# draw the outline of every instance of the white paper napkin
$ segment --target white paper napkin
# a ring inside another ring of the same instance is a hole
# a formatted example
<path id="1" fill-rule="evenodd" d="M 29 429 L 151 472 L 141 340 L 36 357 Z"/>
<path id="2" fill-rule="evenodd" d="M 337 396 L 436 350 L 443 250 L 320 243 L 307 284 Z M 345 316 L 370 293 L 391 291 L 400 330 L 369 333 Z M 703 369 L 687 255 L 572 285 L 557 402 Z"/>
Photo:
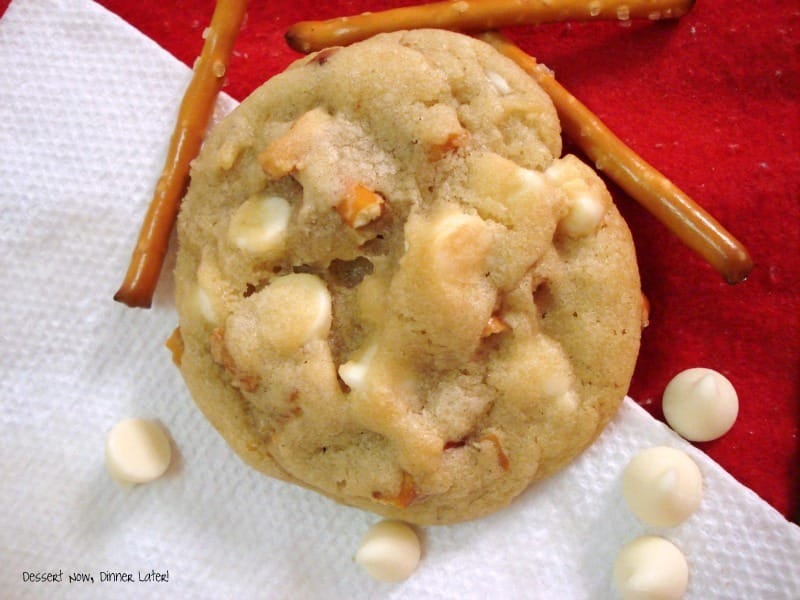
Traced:
<path id="1" fill-rule="evenodd" d="M 151 311 L 131 310 L 113 301 L 162 161 L 178 104 L 191 72 L 136 30 L 88 0 L 14 0 L 0 23 L 0 301 L 5 313 L 0 328 L 0 559 L 0 595 L 11 598 L 535 598 L 614 598 L 611 570 L 618 548 L 638 535 L 654 532 L 670 539 L 685 552 L 692 570 L 688 598 L 800 599 L 800 529 L 629 400 L 601 439 L 564 472 L 529 490 L 509 509 L 475 522 L 423 530 L 424 554 L 420 569 L 405 583 L 390 585 L 372 581 L 351 561 L 362 533 L 378 517 L 337 505 L 310 492 L 260 476 L 241 463 L 195 409 L 162 343 L 175 325 L 170 276 L 164 277 Z M 678 528 L 655 530 L 636 521 L 621 501 L 621 469 L 639 449 L 668 444 L 688 451 L 698 463 L 705 478 L 705 495 L 700 511 Z M 171 431 L 179 457 L 165 478 L 149 485 L 124 490 L 111 481 L 102 466 L 105 435 L 118 420 L 130 416 L 156 417 Z M 133 583 L 103 581 L 107 572 L 130 572 Z M 26 582 L 34 574 L 61 573 L 61 582 Z M 140 582 L 154 571 L 168 576 L 168 582 Z M 221 97 L 220 113 L 232 109 L 234 101 Z M 67 583 L 75 572 L 94 581 Z"/>

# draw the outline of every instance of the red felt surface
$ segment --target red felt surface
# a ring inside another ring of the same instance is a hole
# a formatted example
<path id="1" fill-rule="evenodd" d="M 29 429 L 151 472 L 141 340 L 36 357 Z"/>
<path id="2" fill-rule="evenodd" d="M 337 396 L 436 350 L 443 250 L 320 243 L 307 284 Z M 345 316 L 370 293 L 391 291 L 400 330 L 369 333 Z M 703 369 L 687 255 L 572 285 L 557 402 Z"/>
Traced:
<path id="1" fill-rule="evenodd" d="M 707 209 L 747 246 L 757 264 L 748 281 L 731 287 L 626 195 L 610 186 L 632 230 L 637 246 L 644 291 L 651 303 L 651 312 L 630 394 L 658 419 L 662 392 L 669 379 L 684 368 L 704 366 L 723 372 L 739 391 L 740 415 L 732 431 L 718 441 L 699 445 L 736 478 L 785 515 L 796 520 L 800 512 L 800 283 L 800 4 L 795 0 L 762 0 L 756 3 L 698 0 L 692 12 L 676 22 L 572 23 L 510 29 L 505 32 L 554 71 L 562 84 L 600 116 L 615 133 Z M 227 92 L 240 100 L 267 78 L 286 67 L 298 55 L 286 47 L 282 35 L 287 26 L 298 20 L 326 18 L 414 3 L 371 0 L 275 0 L 271 2 L 252 1 L 228 73 Z M 213 10 L 213 0 L 100 0 L 102 4 L 190 65 L 202 47 L 201 34 Z"/>

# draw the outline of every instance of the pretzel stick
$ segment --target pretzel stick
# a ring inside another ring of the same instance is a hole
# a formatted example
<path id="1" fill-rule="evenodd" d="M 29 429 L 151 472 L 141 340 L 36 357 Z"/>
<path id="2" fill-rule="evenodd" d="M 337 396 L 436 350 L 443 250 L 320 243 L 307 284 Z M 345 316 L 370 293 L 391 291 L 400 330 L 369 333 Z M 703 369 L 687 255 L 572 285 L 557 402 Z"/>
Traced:
<path id="1" fill-rule="evenodd" d="M 557 110 L 564 132 L 594 163 L 597 169 L 603 172 L 658 219 L 684 243 L 708 262 L 731 284 L 744 281 L 753 267 L 753 262 L 744 246 L 708 213 L 664 176 L 640 157 L 609 130 L 601 120 L 557 82 L 550 72 L 499 33 L 486 33 L 477 36 L 514 61 L 533 77 L 551 98 Z"/>
<path id="2" fill-rule="evenodd" d="M 296 23 L 287 30 L 285 37 L 290 47 L 301 52 L 309 52 L 336 45 L 346 45 L 382 32 L 429 27 L 471 32 L 483 31 L 507 26 L 568 21 L 649 19 L 674 18 L 687 14 L 696 0 L 457 0 L 399 8 L 321 21 L 307 21 Z"/>
<path id="3" fill-rule="evenodd" d="M 167 250 L 170 236 L 178 211 L 181 199 L 188 183 L 190 163 L 197 155 L 214 108 L 216 99 L 221 88 L 234 43 L 246 11 L 247 0 L 218 0 L 206 35 L 202 51 L 194 66 L 194 72 L 179 109 L 176 126 L 171 138 L 166 161 L 140 231 L 125 278 L 113 299 L 132 307 L 149 308 Z"/>

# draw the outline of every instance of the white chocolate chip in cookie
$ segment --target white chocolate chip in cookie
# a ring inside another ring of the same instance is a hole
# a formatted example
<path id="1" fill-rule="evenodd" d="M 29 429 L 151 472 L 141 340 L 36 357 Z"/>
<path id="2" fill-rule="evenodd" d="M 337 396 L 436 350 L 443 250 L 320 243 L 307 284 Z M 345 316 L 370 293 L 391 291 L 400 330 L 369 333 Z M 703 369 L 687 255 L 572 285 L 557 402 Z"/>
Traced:
<path id="1" fill-rule="evenodd" d="M 526 196 L 532 194 L 532 193 L 537 194 L 542 192 L 547 184 L 546 180 L 541 173 L 528 169 L 520 168 L 516 170 L 516 175 L 519 182 L 519 188 L 516 193 Z"/>
<path id="2" fill-rule="evenodd" d="M 559 229 L 569 236 L 574 238 L 586 236 L 595 231 L 601 222 L 606 211 L 606 207 L 603 201 L 591 192 L 587 192 L 570 199 L 568 211 L 567 215 L 562 219 L 559 225 Z"/>
<path id="3" fill-rule="evenodd" d="M 415 135 L 423 146 L 427 148 L 431 159 L 437 160 L 449 152 L 454 151 L 468 139 L 468 133 L 462 126 L 459 120 L 457 112 L 452 106 L 445 104 L 437 104 L 426 109 L 424 116 L 420 121 Z"/>
<path id="4" fill-rule="evenodd" d="M 485 270 L 487 255 L 491 240 L 491 233 L 482 219 L 477 216 L 459 212 L 450 212 L 435 221 L 433 225 L 432 244 L 432 267 L 444 280 L 466 283 Z"/>
<path id="5" fill-rule="evenodd" d="M 554 161 L 544 174 L 546 179 L 556 186 L 565 194 L 567 202 L 567 212 L 559 224 L 559 230 L 566 235 L 573 238 L 583 237 L 590 234 L 596 230 L 602 221 L 608 209 L 608 201 L 605 189 L 597 184 L 596 180 L 587 178 L 586 173 L 587 166 L 571 155 L 564 158 Z"/>
<path id="6" fill-rule="evenodd" d="M 301 115 L 294 121 L 285 134 L 275 139 L 259 154 L 257 159 L 265 173 L 270 177 L 276 179 L 284 176 L 296 170 L 304 168 L 309 153 L 314 146 L 315 141 L 327 135 L 334 119 L 323 109 L 316 108 Z"/>
<path id="7" fill-rule="evenodd" d="M 370 344 L 353 358 L 344 363 L 339 366 L 338 371 L 339 376 L 346 385 L 352 389 L 360 389 L 364 387 L 369 367 L 372 360 L 377 350 L 377 344 Z"/>
<path id="8" fill-rule="evenodd" d="M 493 248 L 489 260 L 492 282 L 499 287 L 509 287 L 515 285 L 541 258 L 548 246 L 552 244 L 558 221 L 567 212 L 566 198 L 542 172 L 521 167 L 512 161 L 490 152 L 469 157 L 469 192 L 464 200 L 477 209 L 479 215 L 496 226 L 501 225 L 503 229 L 498 228 L 497 238 L 502 241 Z"/>
<path id="9" fill-rule="evenodd" d="M 719 438 L 730 430 L 738 415 L 738 396 L 731 382 L 720 373 L 711 369 L 701 368 L 692 368 L 679 373 L 667 385 L 664 392 L 662 406 L 666 421 L 674 430 L 687 440 L 698 442 L 710 441 Z"/>
<path id="10" fill-rule="evenodd" d="M 266 324 L 261 333 L 274 347 L 282 351 L 291 351 L 301 347 L 312 340 L 326 338 L 331 326 L 332 312 L 330 294 L 323 280 L 313 274 L 297 273 L 277 278 L 258 294 L 260 320 Z"/>
<path id="11" fill-rule="evenodd" d="M 163 427 L 154 421 L 137 418 L 131 418 L 119 422 L 113 427 L 108 435 L 105 448 L 105 464 L 110 475 L 118 482 L 124 484 L 137 484 L 150 482 L 160 477 L 167 469 L 172 459 L 172 450 L 170 440 Z"/>
<path id="12" fill-rule="evenodd" d="M 545 177 L 556 186 L 561 186 L 567 181 L 576 177 L 576 173 L 573 167 L 573 163 L 565 158 L 566 159 L 556 159 L 550 164 L 544 172 Z"/>
<path id="13" fill-rule="evenodd" d="M 258 195 L 250 198 L 239 206 L 232 216 L 228 228 L 228 239 L 236 247 L 252 255 L 274 254 L 282 250 L 286 239 L 287 228 L 291 214 L 291 207 L 285 199 L 278 196 Z"/>
<path id="14" fill-rule="evenodd" d="M 361 542 L 354 559 L 371 577 L 384 582 L 398 582 L 407 579 L 417 568 L 421 555 L 421 546 L 419 538 L 413 528 L 404 522 L 387 520 L 378 522 L 370 527 Z"/>
<path id="15" fill-rule="evenodd" d="M 654 447 L 642 451 L 631 460 L 623 474 L 622 490 L 624 499 L 634 514 L 646 524 L 658 527 L 673 527 L 684 521 L 697 510 L 703 496 L 702 476 L 698 467 L 686 453 L 670 447 Z"/>
<path id="16" fill-rule="evenodd" d="M 688 586 L 688 565 L 682 552 L 668 540 L 655 536 L 643 536 L 632 541 L 621 549 L 614 564 L 613 575 L 616 589 L 623 600 L 678 600 L 684 596 Z"/>
<path id="17" fill-rule="evenodd" d="M 207 258 L 203 258 L 198 267 L 196 275 L 196 283 L 192 292 L 193 309 L 206 322 L 213 325 L 218 323 L 225 310 L 224 293 L 224 285 L 220 283 L 221 277 L 220 271 L 215 262 Z"/>
<path id="18" fill-rule="evenodd" d="M 216 323 L 216 314 L 209 295 L 202 285 L 198 284 L 195 288 L 194 299 L 197 309 L 206 321 L 210 323 Z"/>
<path id="19" fill-rule="evenodd" d="M 487 71 L 486 74 L 487 79 L 498 92 L 501 95 L 505 95 L 509 94 L 512 90 L 505 78 L 504 78 L 498 73 L 494 71 Z"/>
<path id="20" fill-rule="evenodd" d="M 535 171 L 523 168 L 512 161 L 497 154 L 489 152 L 484 154 L 477 154 L 469 159 L 469 188 L 475 195 L 468 200 L 484 219 L 492 219 L 510 228 L 519 225 L 519 221 L 527 216 L 526 210 L 530 211 L 530 194 L 538 195 L 546 189 L 547 182 L 541 174 Z"/>

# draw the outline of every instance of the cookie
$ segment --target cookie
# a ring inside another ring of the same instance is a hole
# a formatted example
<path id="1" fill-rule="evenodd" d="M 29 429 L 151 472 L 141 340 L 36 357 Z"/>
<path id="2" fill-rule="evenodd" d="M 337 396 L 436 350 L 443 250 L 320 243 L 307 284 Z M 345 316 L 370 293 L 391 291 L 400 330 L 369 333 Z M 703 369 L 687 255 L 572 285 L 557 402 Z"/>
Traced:
<path id="1" fill-rule="evenodd" d="M 420 30 L 381 35 L 345 48 L 331 48 L 301 59 L 260 87 L 210 133 L 193 167 L 191 184 L 179 215 L 176 298 L 184 349 L 180 369 L 196 404 L 243 460 L 268 475 L 308 487 L 345 504 L 419 524 L 451 523 L 479 517 L 505 506 L 532 483 L 563 467 L 597 437 L 626 394 L 638 352 L 642 315 L 640 285 L 632 237 L 599 177 L 576 157 L 561 155 L 560 124 L 549 98 L 523 71 L 484 43 L 453 32 Z"/>

